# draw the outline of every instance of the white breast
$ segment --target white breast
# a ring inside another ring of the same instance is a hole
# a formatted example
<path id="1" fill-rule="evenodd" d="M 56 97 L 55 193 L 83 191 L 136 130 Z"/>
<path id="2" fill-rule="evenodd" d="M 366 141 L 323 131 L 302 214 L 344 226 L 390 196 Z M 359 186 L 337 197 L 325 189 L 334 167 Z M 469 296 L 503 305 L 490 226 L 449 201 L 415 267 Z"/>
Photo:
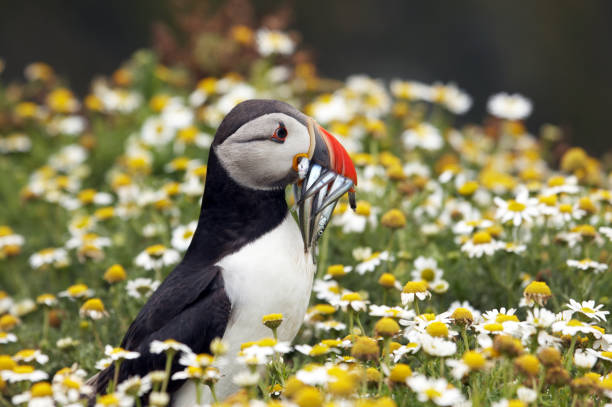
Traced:
<path id="1" fill-rule="evenodd" d="M 242 343 L 272 336 L 272 332 L 262 324 L 262 317 L 267 314 L 282 313 L 285 319 L 278 330 L 279 341 L 291 341 L 295 337 L 302 323 L 309 300 L 315 267 L 310 253 L 305 253 L 301 235 L 294 219 L 288 214 L 284 221 L 276 228 L 232 254 L 220 260 L 217 265 L 221 267 L 226 291 L 232 306 L 231 316 L 223 338 L 229 347 L 228 355 L 233 356 L 237 354 Z M 218 398 L 223 399 L 239 389 L 232 383 L 231 377 L 244 368 L 231 361 L 230 363 L 220 368 L 223 377 L 216 386 Z M 188 382 L 180 388 L 175 397 L 174 406 L 195 406 L 195 386 Z M 210 402 L 210 395 L 206 388 L 204 402 Z"/>

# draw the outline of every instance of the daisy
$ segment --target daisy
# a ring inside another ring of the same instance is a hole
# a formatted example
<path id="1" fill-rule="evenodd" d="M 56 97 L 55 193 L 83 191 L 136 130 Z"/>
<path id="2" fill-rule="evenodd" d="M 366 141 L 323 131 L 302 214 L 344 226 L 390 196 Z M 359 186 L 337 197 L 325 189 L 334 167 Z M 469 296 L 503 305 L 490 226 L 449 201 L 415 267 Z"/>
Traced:
<path id="1" fill-rule="evenodd" d="M 603 307 L 603 303 L 595 306 L 595 301 L 591 300 L 580 303 L 570 298 L 569 303 L 565 305 L 574 312 L 578 312 L 592 320 L 593 319 L 600 321 L 606 321 L 606 315 L 609 314 L 609 311 L 599 310 Z"/>
<path id="2" fill-rule="evenodd" d="M 4 344 L 13 343 L 17 341 L 17 336 L 11 333 L 7 332 L 0 332 L 0 344 Z"/>
<path id="3" fill-rule="evenodd" d="M 63 291 L 58 294 L 59 297 L 66 297 L 72 300 L 77 299 L 89 298 L 94 294 L 93 290 L 88 288 L 88 286 L 84 284 L 77 284 L 70 286 L 67 290 Z"/>
<path id="4" fill-rule="evenodd" d="M 578 185 L 578 179 L 574 176 L 567 177 L 559 176 L 554 176 L 549 178 L 546 185 L 541 192 L 544 195 L 554 195 L 563 193 L 568 194 L 574 194 L 578 193 L 580 189 Z"/>
<path id="5" fill-rule="evenodd" d="M 40 370 L 36 370 L 34 366 L 28 365 L 16 365 L 10 370 L 4 370 L 0 373 L 0 377 L 4 380 L 10 383 L 23 382 L 25 381 L 30 382 L 36 382 L 48 379 L 48 374 Z"/>
<path id="6" fill-rule="evenodd" d="M 494 197 L 494 201 L 498 208 L 496 214 L 496 218 L 498 218 L 502 224 L 510 222 L 515 226 L 519 226 L 524 223 L 531 223 L 534 217 L 537 217 L 539 213 L 537 207 L 539 201 L 535 198 L 529 198 L 529 191 L 525 188 L 521 188 L 515 199 L 513 199 L 506 201 L 498 197 Z"/>
<path id="7" fill-rule="evenodd" d="M 466 351 L 461 359 L 450 359 L 446 360 L 446 364 L 451 368 L 451 374 L 456 380 L 460 380 L 472 371 L 478 371 L 487 367 L 487 362 L 485 356 L 476 351 Z"/>
<path id="8" fill-rule="evenodd" d="M 441 357 L 445 357 L 453 355 L 457 352 L 457 346 L 455 342 L 446 339 L 442 337 L 434 337 L 428 334 L 421 334 L 419 342 L 421 345 L 423 350 L 428 354 L 434 356 Z"/>
<path id="9" fill-rule="evenodd" d="M 175 129 L 167 125 L 161 117 L 157 116 L 147 118 L 142 126 L 140 135 L 142 140 L 145 145 L 155 147 L 160 147 L 165 145 L 172 141 L 175 136 Z"/>
<path id="10" fill-rule="evenodd" d="M 106 345 L 104 354 L 109 357 L 111 360 L 116 361 L 128 359 L 135 359 L 139 357 L 141 353 L 126 350 L 120 347 L 115 347 L 114 349 L 111 345 Z"/>
<path id="11" fill-rule="evenodd" d="M 510 120 L 522 120 L 529 116 L 532 110 L 532 102 L 520 94 L 515 94 L 511 95 L 503 92 L 494 95 L 489 98 L 487 105 L 488 112 L 493 115 L 500 118 Z"/>
<path id="12" fill-rule="evenodd" d="M 360 294 L 355 292 L 348 292 L 344 294 L 338 299 L 335 299 L 329 302 L 335 306 L 340 306 L 345 313 L 349 308 L 353 310 L 358 312 L 367 310 L 367 305 L 370 301 L 363 300 Z"/>
<path id="13" fill-rule="evenodd" d="M 33 385 L 29 391 L 13 396 L 11 400 L 14 405 L 21 405 L 27 403 L 28 407 L 51 407 L 55 406 L 53 395 L 53 390 L 51 386 L 48 382 L 40 382 Z"/>
<path id="14" fill-rule="evenodd" d="M 370 256 L 366 259 L 360 263 L 356 265 L 355 270 L 358 274 L 362 275 L 367 272 L 371 272 L 375 270 L 383 261 L 388 261 L 393 260 L 392 256 L 386 251 L 381 252 L 375 252 Z"/>
<path id="15" fill-rule="evenodd" d="M 439 268 L 436 260 L 432 258 L 427 258 L 420 255 L 414 262 L 414 268 L 411 273 L 412 280 L 421 280 L 426 281 L 430 283 L 434 281 L 440 280 L 443 274 L 443 270 Z"/>
<path id="16" fill-rule="evenodd" d="M 30 266 L 35 269 L 40 269 L 46 266 L 51 265 L 56 268 L 62 268 L 68 266 L 70 262 L 67 251 L 62 248 L 48 248 L 39 251 L 31 256 L 29 260 Z"/>
<path id="17" fill-rule="evenodd" d="M 397 98 L 411 100 L 432 101 L 432 90 L 429 85 L 415 81 L 404 81 L 395 79 L 391 81 L 390 86 L 391 93 Z"/>
<path id="18" fill-rule="evenodd" d="M 23 349 L 18 352 L 13 356 L 13 360 L 20 362 L 24 362 L 29 363 L 35 361 L 39 364 L 45 364 L 50 358 L 39 350 L 31 349 Z"/>
<path id="19" fill-rule="evenodd" d="M 262 28 L 257 31 L 255 38 L 258 52 L 264 56 L 268 56 L 274 54 L 287 55 L 292 54 L 295 48 L 295 44 L 291 38 L 286 34 L 280 31 Z"/>
<path id="20" fill-rule="evenodd" d="M 442 148 L 443 144 L 443 139 L 438 129 L 432 125 L 427 123 L 422 123 L 413 128 L 406 130 L 402 135 L 402 140 L 406 148 L 409 149 L 421 148 L 428 151 L 436 151 Z"/>
<path id="21" fill-rule="evenodd" d="M 595 364 L 597 360 L 597 354 L 591 350 L 587 350 L 577 349 L 574 354 L 573 360 L 575 365 L 580 368 L 585 369 L 591 369 Z"/>
<path id="22" fill-rule="evenodd" d="M 172 339 L 168 339 L 163 341 L 155 340 L 151 342 L 150 347 L 150 352 L 154 354 L 159 354 L 163 352 L 166 352 L 170 350 L 176 352 L 193 353 L 190 348 L 186 345 Z"/>
<path id="23" fill-rule="evenodd" d="M 103 302 L 98 298 L 93 298 L 86 301 L 81 307 L 79 311 L 79 315 L 83 318 L 84 317 L 88 317 L 94 320 L 100 319 L 109 315 L 104 306 Z"/>
<path id="24" fill-rule="evenodd" d="M 455 405 L 464 401 L 464 397 L 461 392 L 443 378 L 434 379 L 421 375 L 416 374 L 407 379 L 407 384 L 417 395 L 418 400 L 422 403 L 430 401 L 439 406 L 450 406 Z"/>
<path id="25" fill-rule="evenodd" d="M 181 225 L 175 228 L 172 233 L 171 245 L 177 250 L 181 251 L 185 251 L 189 246 L 194 235 L 198 223 L 197 221 L 193 221 L 186 225 Z"/>
<path id="26" fill-rule="evenodd" d="M 401 301 L 404 306 L 409 303 L 413 303 L 417 299 L 422 301 L 432 296 L 428 290 L 428 286 L 427 282 L 422 280 L 417 281 L 411 281 L 407 282 L 402 291 L 401 296 Z"/>
<path id="27" fill-rule="evenodd" d="M 600 233 L 608 238 L 608 240 L 612 241 L 612 227 L 609 227 L 603 226 L 599 228 L 599 231 Z"/>
<path id="28" fill-rule="evenodd" d="M 117 387 L 117 391 L 122 394 L 126 394 L 133 397 L 141 397 L 150 391 L 152 386 L 151 381 L 149 377 L 140 378 L 139 376 L 134 376 L 127 379 L 120 383 Z"/>
<path id="29" fill-rule="evenodd" d="M 401 319 L 410 320 L 416 316 L 414 310 L 407 310 L 398 306 L 394 307 L 390 307 L 386 305 L 381 305 L 371 304 L 369 308 L 370 309 L 369 316 L 397 318 Z"/>
<path id="30" fill-rule="evenodd" d="M 138 278 L 133 280 L 129 280 L 127 283 L 126 288 L 128 296 L 139 299 L 142 298 L 147 298 L 159 287 L 160 283 L 159 281 L 156 281 L 149 278 Z"/>
<path id="31" fill-rule="evenodd" d="M 474 234 L 471 239 L 467 240 L 461 247 L 461 251 L 467 253 L 470 258 L 479 258 L 485 255 L 491 256 L 498 250 L 502 249 L 505 246 L 503 242 L 500 242 L 492 238 L 492 237 L 487 231 L 481 231 Z"/>
<path id="32" fill-rule="evenodd" d="M 600 331 L 592 327 L 590 324 L 584 323 L 575 319 L 571 319 L 569 320 L 560 320 L 552 324 L 552 331 L 561 333 L 562 335 L 566 335 L 573 336 L 579 333 L 586 334 L 591 334 L 598 339 L 602 334 Z"/>
<path id="33" fill-rule="evenodd" d="M 569 267 L 573 267 L 582 270 L 593 270 L 596 274 L 604 272 L 608 270 L 608 265 L 606 264 L 597 262 L 587 258 L 581 260 L 569 259 L 566 262 Z"/>
<path id="34" fill-rule="evenodd" d="M 139 254 L 134 261 L 135 265 L 142 267 L 146 270 L 158 269 L 175 263 L 180 260 L 180 255 L 176 250 L 168 248 L 160 244 L 147 247 L 144 251 Z"/>

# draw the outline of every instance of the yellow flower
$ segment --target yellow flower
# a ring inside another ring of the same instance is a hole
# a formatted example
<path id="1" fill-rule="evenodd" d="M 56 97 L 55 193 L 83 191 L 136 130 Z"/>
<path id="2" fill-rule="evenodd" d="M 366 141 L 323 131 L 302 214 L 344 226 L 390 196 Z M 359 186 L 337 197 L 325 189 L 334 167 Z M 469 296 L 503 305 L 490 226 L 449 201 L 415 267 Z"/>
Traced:
<path id="1" fill-rule="evenodd" d="M 71 113 L 77 110 L 79 106 L 78 102 L 71 91 L 65 88 L 57 88 L 50 93 L 47 97 L 46 102 L 50 109 L 56 112 L 63 113 Z"/>
<path id="2" fill-rule="evenodd" d="M 479 186 L 479 184 L 475 181 L 470 181 L 463 183 L 458 189 L 458 193 L 465 196 L 470 196 L 475 193 Z"/>
<path id="3" fill-rule="evenodd" d="M 52 396 L 53 395 L 53 391 L 51 385 L 47 382 L 39 382 L 34 384 L 30 390 L 30 393 L 33 398 L 46 397 Z"/>
<path id="4" fill-rule="evenodd" d="M 454 319 L 455 323 L 461 325 L 470 325 L 473 321 L 473 316 L 470 310 L 460 307 L 455 309 L 451 315 L 451 318 Z"/>
<path id="5" fill-rule="evenodd" d="M 391 337 L 397 334 L 400 330 L 398 323 L 394 320 L 387 317 L 382 318 L 375 324 L 374 329 L 377 335 L 384 337 Z"/>
<path id="6" fill-rule="evenodd" d="M 313 387 L 305 387 L 297 391 L 293 400 L 299 407 L 318 407 L 322 406 L 324 399 L 322 394 L 317 388 Z"/>
<path id="7" fill-rule="evenodd" d="M 10 314 L 6 314 L 1 317 L 0 318 L 0 330 L 7 331 L 8 331 L 12 330 L 15 326 L 19 324 L 20 322 L 18 318 Z"/>
<path id="8" fill-rule="evenodd" d="M 584 167 L 587 162 L 588 156 L 584 149 L 578 147 L 574 147 L 567 150 L 564 154 L 561 160 L 561 169 L 566 172 L 573 172 Z"/>
<path id="9" fill-rule="evenodd" d="M 374 339 L 364 336 L 362 336 L 357 338 L 351 350 L 351 356 L 364 361 L 378 359 L 379 353 L 379 348 L 377 343 Z"/>
<path id="10" fill-rule="evenodd" d="M 385 288 L 393 288 L 397 285 L 397 281 L 394 275 L 390 273 L 383 273 L 380 278 L 379 277 L 378 284 L 379 284 Z"/>
<path id="11" fill-rule="evenodd" d="M 106 270 L 103 278 L 109 283 L 115 283 L 123 281 L 127 278 L 125 270 L 122 266 L 118 264 L 114 264 Z"/>
<path id="12" fill-rule="evenodd" d="M 448 326 L 442 322 L 435 321 L 435 322 L 430 323 L 426 328 L 426 332 L 433 337 L 447 337 L 449 333 Z"/>
<path id="13" fill-rule="evenodd" d="M 389 376 L 389 380 L 396 383 L 400 383 L 404 384 L 406 383 L 406 379 L 412 375 L 412 371 L 409 365 L 401 363 L 397 363 L 391 370 Z"/>
<path id="14" fill-rule="evenodd" d="M 249 45 L 253 43 L 254 34 L 252 30 L 248 27 L 244 25 L 234 25 L 231 30 L 231 35 L 234 40 L 240 44 L 245 45 Z"/>
<path id="15" fill-rule="evenodd" d="M 541 349 L 538 353 L 538 357 L 542 364 L 548 367 L 551 366 L 555 366 L 560 365 L 561 361 L 561 353 L 555 348 L 551 347 L 547 347 Z"/>
<path id="16" fill-rule="evenodd" d="M 462 361 L 472 370 L 479 370 L 485 367 L 486 361 L 485 357 L 480 353 L 476 351 L 466 351 L 462 357 Z"/>
<path id="17" fill-rule="evenodd" d="M 361 200 L 356 203 L 356 207 L 355 212 L 356 214 L 367 217 L 371 214 L 371 205 L 369 202 Z"/>
<path id="18" fill-rule="evenodd" d="M 268 314 L 263 316 L 262 319 L 262 323 L 269 328 L 273 330 L 274 330 L 280 326 L 283 321 L 283 314 L 281 313 L 277 313 L 273 314 Z"/>
<path id="19" fill-rule="evenodd" d="M 170 100 L 170 96 L 166 94 L 157 94 L 159 95 L 154 95 L 149 102 L 149 105 L 151 109 L 155 112 L 161 112 Z"/>
<path id="20" fill-rule="evenodd" d="M 87 316 L 92 319 L 96 320 L 108 315 L 105 309 L 103 302 L 98 298 L 93 298 L 86 301 L 81 307 L 79 312 L 81 317 Z"/>
<path id="21" fill-rule="evenodd" d="M 327 270 L 327 275 L 335 279 L 342 277 L 346 275 L 346 270 L 344 266 L 340 264 L 336 264 L 334 265 L 330 265 Z"/>
<path id="22" fill-rule="evenodd" d="M 524 374 L 531 377 L 536 376 L 539 372 L 540 367 L 540 363 L 537 357 L 533 355 L 529 354 L 525 354 L 518 357 L 513 361 L 518 370 Z"/>
<path id="23" fill-rule="evenodd" d="M 404 214 L 400 210 L 396 209 L 391 209 L 382 216 L 381 220 L 381 224 L 386 227 L 393 229 L 398 229 L 404 227 L 406 224 L 406 218 Z"/>
<path id="24" fill-rule="evenodd" d="M 523 294 L 528 302 L 534 302 L 541 306 L 545 304 L 552 295 L 551 290 L 545 282 L 541 281 L 533 281 L 525 288 Z"/>

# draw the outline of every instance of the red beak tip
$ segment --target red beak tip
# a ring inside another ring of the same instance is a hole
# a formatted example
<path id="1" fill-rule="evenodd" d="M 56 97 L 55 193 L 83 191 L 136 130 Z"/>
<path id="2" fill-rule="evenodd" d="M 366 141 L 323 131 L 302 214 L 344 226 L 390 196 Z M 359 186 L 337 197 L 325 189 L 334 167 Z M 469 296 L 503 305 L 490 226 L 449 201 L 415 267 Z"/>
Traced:
<path id="1" fill-rule="evenodd" d="M 319 125 L 320 131 L 324 134 L 330 151 L 331 160 L 334 171 L 343 176 L 352 180 L 354 185 L 357 186 L 357 176 L 355 166 L 346 150 L 342 145 L 333 135 Z"/>

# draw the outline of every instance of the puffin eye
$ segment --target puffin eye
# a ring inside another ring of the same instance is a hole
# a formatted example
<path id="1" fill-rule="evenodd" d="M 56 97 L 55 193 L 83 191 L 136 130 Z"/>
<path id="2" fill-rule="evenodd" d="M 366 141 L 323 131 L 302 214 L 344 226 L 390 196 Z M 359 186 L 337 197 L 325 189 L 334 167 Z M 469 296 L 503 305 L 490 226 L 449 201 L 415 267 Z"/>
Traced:
<path id="1" fill-rule="evenodd" d="M 273 135 L 270 140 L 280 143 L 284 143 L 285 140 L 288 134 L 286 127 L 281 123 L 277 129 L 275 130 Z"/>

